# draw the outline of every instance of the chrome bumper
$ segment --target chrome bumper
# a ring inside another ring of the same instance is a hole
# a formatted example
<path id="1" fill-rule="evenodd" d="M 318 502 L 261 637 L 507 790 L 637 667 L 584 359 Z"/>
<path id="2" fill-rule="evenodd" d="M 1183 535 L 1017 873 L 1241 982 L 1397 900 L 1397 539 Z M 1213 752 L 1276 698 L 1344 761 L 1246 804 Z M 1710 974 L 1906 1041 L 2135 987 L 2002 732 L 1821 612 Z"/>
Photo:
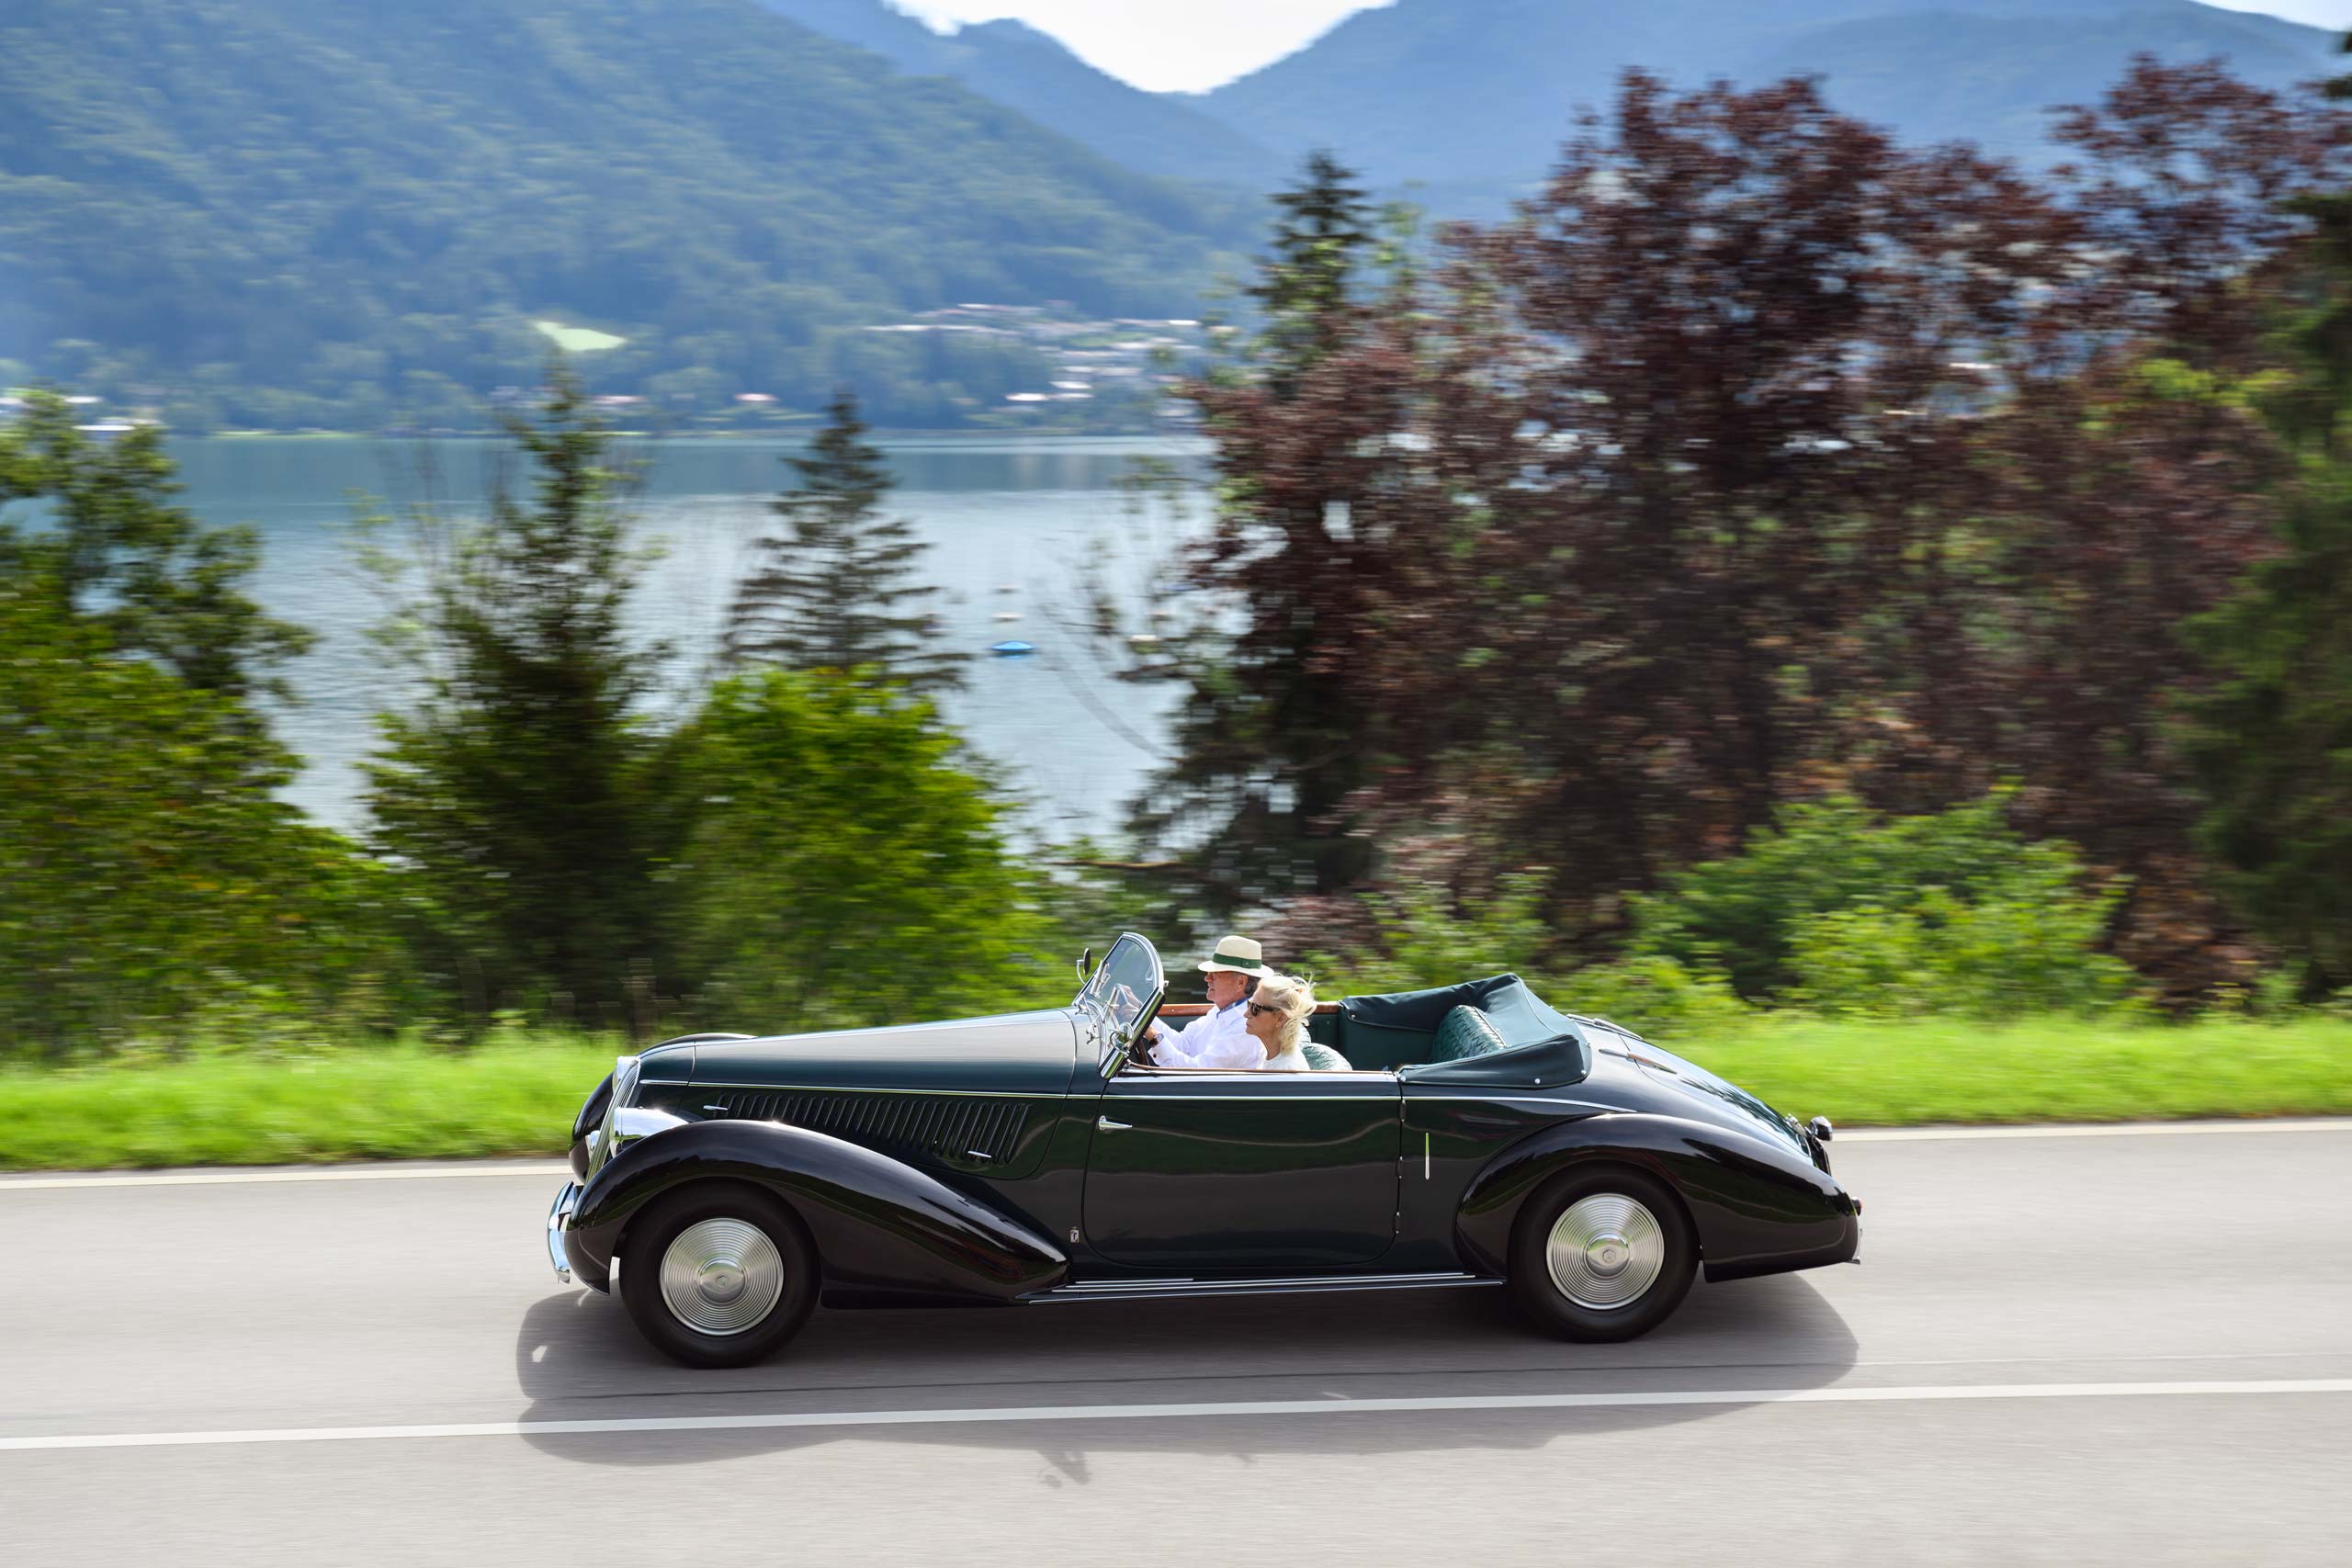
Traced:
<path id="1" fill-rule="evenodd" d="M 564 1243 L 564 1233 L 569 1227 L 580 1190 L 578 1184 L 567 1181 L 557 1195 L 547 1220 L 547 1244 L 550 1264 L 560 1283 L 571 1283 L 572 1275 Z"/>

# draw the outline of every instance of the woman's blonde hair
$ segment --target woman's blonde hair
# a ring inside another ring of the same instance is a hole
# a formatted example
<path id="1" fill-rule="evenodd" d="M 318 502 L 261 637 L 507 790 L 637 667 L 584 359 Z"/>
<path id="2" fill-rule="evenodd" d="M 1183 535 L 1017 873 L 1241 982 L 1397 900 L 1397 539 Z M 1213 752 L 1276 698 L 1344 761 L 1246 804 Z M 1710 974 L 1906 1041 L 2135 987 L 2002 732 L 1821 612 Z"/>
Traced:
<path id="1" fill-rule="evenodd" d="M 1282 1019 L 1275 1036 L 1277 1054 L 1290 1053 L 1305 1043 L 1306 1021 L 1317 1005 L 1310 978 L 1274 973 L 1261 977 L 1250 999 L 1253 1004 L 1279 1008 Z"/>

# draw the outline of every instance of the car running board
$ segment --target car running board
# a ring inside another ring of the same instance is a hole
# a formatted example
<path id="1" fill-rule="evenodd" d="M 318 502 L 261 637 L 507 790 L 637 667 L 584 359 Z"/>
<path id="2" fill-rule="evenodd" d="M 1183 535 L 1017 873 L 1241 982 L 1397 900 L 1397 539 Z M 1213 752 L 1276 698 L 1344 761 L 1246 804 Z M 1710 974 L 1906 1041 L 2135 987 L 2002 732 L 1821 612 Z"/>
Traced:
<path id="1" fill-rule="evenodd" d="M 1501 1285 L 1503 1279 L 1453 1271 L 1430 1273 L 1319 1276 L 1239 1280 L 1159 1279 L 1100 1280 L 1069 1284 L 1018 1299 L 1026 1303 L 1390 1290 L 1408 1290 Z"/>

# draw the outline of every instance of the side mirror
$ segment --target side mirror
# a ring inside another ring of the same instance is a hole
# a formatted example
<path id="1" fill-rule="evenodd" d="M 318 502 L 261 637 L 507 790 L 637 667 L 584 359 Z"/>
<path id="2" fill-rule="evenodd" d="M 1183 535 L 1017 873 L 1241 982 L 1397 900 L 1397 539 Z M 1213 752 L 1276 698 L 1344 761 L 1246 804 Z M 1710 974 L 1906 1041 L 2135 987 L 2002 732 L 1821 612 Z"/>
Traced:
<path id="1" fill-rule="evenodd" d="M 1825 1144 L 1829 1143 L 1834 1135 L 1834 1128 L 1829 1120 L 1822 1116 L 1815 1116 L 1808 1124 L 1808 1129 L 1816 1139 Z"/>
<path id="2" fill-rule="evenodd" d="M 1077 976 L 1082 986 L 1087 982 L 1091 969 L 1091 950 L 1090 945 L 1082 950 L 1081 954 L 1076 962 Z"/>

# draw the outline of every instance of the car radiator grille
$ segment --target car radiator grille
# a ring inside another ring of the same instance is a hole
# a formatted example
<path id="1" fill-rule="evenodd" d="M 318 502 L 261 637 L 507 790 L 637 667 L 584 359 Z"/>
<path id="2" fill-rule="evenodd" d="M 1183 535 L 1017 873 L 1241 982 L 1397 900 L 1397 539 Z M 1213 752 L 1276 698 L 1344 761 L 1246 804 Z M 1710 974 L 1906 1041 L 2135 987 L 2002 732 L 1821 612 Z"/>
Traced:
<path id="1" fill-rule="evenodd" d="M 1023 1103 L 925 1095 L 733 1091 L 711 1100 L 727 1118 L 780 1122 L 818 1131 L 883 1151 L 921 1153 L 956 1166 L 971 1168 L 1008 1160 L 1016 1149 L 1029 1112 Z"/>

